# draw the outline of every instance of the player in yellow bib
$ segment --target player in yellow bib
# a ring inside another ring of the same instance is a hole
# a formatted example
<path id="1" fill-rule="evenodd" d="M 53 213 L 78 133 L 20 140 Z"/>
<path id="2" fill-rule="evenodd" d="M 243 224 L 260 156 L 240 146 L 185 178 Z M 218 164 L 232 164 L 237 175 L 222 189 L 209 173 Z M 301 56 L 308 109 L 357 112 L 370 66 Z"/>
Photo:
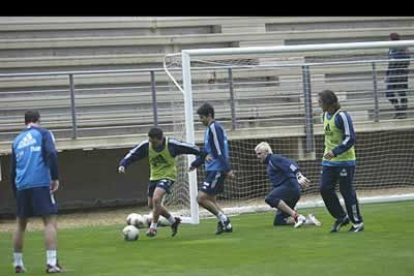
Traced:
<path id="1" fill-rule="evenodd" d="M 327 208 L 329 212 L 336 220 L 330 232 L 337 232 L 342 226 L 347 225 L 351 221 L 353 225 L 349 230 L 351 232 L 359 232 L 364 230 L 364 224 L 360 212 L 356 193 L 352 185 L 355 171 L 356 159 L 354 145 L 356 138 L 351 118 L 349 114 L 342 110 L 335 93 L 329 90 L 325 90 L 320 93 L 318 102 L 324 113 L 322 118 L 324 126 L 325 146 L 324 154 L 322 162 L 322 170 L 320 192 Z M 344 199 L 346 207 L 346 213 L 343 209 L 335 192 L 335 187 L 339 181 L 340 191 Z"/>
<path id="2" fill-rule="evenodd" d="M 126 167 L 132 163 L 146 157 L 149 157 L 150 171 L 150 180 L 148 188 L 148 207 L 152 209 L 153 217 L 150 227 L 146 235 L 153 238 L 157 233 L 157 226 L 160 215 L 166 218 L 171 224 L 172 236 L 176 235 L 181 220 L 177 217 L 173 217 L 168 211 L 162 203 L 162 199 L 165 194 L 170 192 L 170 189 L 176 180 L 177 176 L 177 170 L 175 161 L 175 157 L 182 154 L 193 154 L 197 156 L 203 156 L 202 151 L 195 145 L 179 141 L 173 138 L 164 137 L 161 129 L 154 127 L 149 131 L 148 135 L 149 139 L 142 142 L 131 150 L 120 162 L 118 169 L 119 173 L 125 173 Z"/>

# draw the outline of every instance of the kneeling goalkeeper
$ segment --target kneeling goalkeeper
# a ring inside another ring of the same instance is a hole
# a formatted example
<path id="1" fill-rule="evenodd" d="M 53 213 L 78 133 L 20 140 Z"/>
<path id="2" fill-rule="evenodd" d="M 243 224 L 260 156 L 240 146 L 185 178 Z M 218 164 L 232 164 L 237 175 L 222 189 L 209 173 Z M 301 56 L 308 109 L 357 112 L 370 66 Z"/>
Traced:
<path id="1" fill-rule="evenodd" d="M 266 142 L 262 142 L 255 147 L 255 152 L 257 157 L 262 163 L 267 164 L 267 173 L 272 185 L 272 189 L 265 198 L 265 202 L 270 206 L 278 209 L 273 223 L 275 226 L 280 225 L 294 225 L 295 228 L 305 225 L 313 225 L 320 226 L 321 223 L 314 215 L 310 214 L 306 217 L 298 214 L 298 212 L 294 209 L 301 196 L 301 187 L 307 187 L 310 182 L 307 178 L 302 175 L 296 162 L 293 161 L 279 154 L 273 154 L 270 145 Z"/>

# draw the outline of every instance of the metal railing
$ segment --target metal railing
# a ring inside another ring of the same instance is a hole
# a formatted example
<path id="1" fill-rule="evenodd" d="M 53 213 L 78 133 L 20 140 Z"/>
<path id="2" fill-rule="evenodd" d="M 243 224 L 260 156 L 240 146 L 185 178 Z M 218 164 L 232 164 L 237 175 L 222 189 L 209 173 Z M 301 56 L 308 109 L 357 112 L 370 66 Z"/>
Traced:
<path id="1" fill-rule="evenodd" d="M 193 68 L 206 77 L 192 79 L 194 106 L 205 101 L 212 101 L 216 109 L 216 115 L 228 128 L 233 130 L 256 126 L 284 126 L 295 124 L 304 126 L 307 139 L 306 150 L 313 151 L 313 125 L 318 123 L 317 118 L 320 113 L 314 96 L 323 89 L 330 89 L 336 92 L 343 107 L 349 111 L 356 121 L 370 121 L 377 122 L 391 118 L 392 108 L 386 97 L 387 87 L 380 79 L 385 72 L 389 60 L 385 59 L 369 60 L 257 65 L 243 65 L 213 66 Z M 62 131 L 60 138 L 68 136 L 68 130 L 72 139 L 84 136 L 120 135 L 134 133 L 133 128 L 154 126 L 171 127 L 175 123 L 172 117 L 174 104 L 183 101 L 182 95 L 167 78 L 163 69 L 131 69 L 5 74 L 0 74 L 0 81 L 41 80 L 45 83 L 40 89 L 31 87 L 21 89 L 13 88 L 0 90 L 1 106 L 0 141 L 9 140 L 21 126 L 24 109 L 32 108 L 45 110 L 42 114 L 43 123 L 55 131 Z M 412 74 L 410 71 L 407 91 L 396 91 L 394 96 L 399 97 L 399 92 L 405 92 L 409 103 L 414 99 L 412 91 Z M 109 84 L 101 81 L 94 83 L 94 78 L 109 78 L 126 77 L 125 82 L 120 81 Z M 67 79 L 67 84 L 51 85 L 47 82 L 61 76 Z M 212 72 L 221 72 L 224 77 L 209 78 Z M 259 77 L 250 78 L 248 72 L 254 70 Z M 407 109 L 408 119 L 412 118 L 412 108 Z M 286 73 L 288 69 L 297 69 L 296 73 Z M 27 96 L 30 103 L 21 104 Z"/>

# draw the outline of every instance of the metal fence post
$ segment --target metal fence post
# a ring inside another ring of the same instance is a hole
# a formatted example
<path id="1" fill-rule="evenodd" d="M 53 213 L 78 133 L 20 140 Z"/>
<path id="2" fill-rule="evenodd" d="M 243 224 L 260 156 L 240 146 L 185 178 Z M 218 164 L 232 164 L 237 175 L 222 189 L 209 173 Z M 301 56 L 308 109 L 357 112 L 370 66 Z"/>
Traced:
<path id="1" fill-rule="evenodd" d="M 374 98 L 374 120 L 375 122 L 379 122 L 379 102 L 377 82 L 377 75 L 376 66 L 374 62 L 372 63 L 373 79 Z"/>
<path id="2" fill-rule="evenodd" d="M 313 120 L 311 87 L 311 82 L 309 66 L 302 66 L 303 88 L 304 103 L 305 115 L 305 131 L 306 139 L 305 152 L 309 153 L 314 151 L 315 142 L 314 137 Z"/>
<path id="3" fill-rule="evenodd" d="M 158 126 L 158 122 L 157 105 L 156 92 L 155 75 L 154 71 L 150 71 L 151 77 L 151 82 L 152 100 L 152 106 L 153 110 L 154 126 L 156 127 Z"/>
<path id="4" fill-rule="evenodd" d="M 229 86 L 230 96 L 231 112 L 232 126 L 232 130 L 235 130 L 236 128 L 236 118 L 235 107 L 234 92 L 233 81 L 232 68 L 230 68 L 228 69 L 229 79 Z"/>
<path id="5" fill-rule="evenodd" d="M 71 105 L 72 123 L 72 139 L 76 139 L 77 137 L 77 124 L 76 113 L 75 94 L 75 86 L 74 81 L 73 74 L 69 74 L 70 89 Z"/>

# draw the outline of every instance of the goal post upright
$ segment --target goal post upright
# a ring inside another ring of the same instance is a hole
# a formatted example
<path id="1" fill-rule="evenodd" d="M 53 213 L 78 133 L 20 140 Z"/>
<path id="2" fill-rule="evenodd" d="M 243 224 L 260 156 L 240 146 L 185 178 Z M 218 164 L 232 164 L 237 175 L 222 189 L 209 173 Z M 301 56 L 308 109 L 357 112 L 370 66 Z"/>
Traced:
<path id="1" fill-rule="evenodd" d="M 182 51 L 182 68 L 183 80 L 184 96 L 185 112 L 186 140 L 190 143 L 195 144 L 194 126 L 193 109 L 194 109 L 193 104 L 192 92 L 191 79 L 191 63 L 189 54 L 185 51 Z M 197 184 L 197 170 L 192 170 L 194 171 L 188 173 L 189 181 L 190 207 L 191 218 L 189 222 L 195 224 L 199 224 L 199 208 L 197 200 L 198 185 Z M 188 165 L 190 165 L 196 158 L 192 155 L 187 155 Z"/>

